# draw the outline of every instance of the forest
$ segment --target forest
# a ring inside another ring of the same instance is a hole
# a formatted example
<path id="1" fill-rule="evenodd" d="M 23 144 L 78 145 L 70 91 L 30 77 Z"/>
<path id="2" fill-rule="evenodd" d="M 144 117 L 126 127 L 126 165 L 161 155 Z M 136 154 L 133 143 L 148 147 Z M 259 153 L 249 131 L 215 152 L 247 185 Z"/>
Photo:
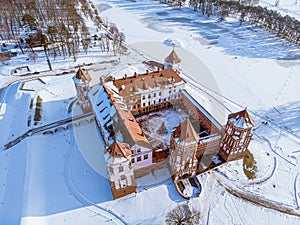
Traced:
<path id="1" fill-rule="evenodd" d="M 102 51 L 109 51 L 113 50 L 114 54 L 124 50 L 122 44 L 125 40 L 125 35 L 119 31 L 115 24 L 112 24 L 100 17 L 97 10 L 92 1 L 82 0 L 1 0 L 0 29 L 0 39 L 3 41 L 18 43 L 23 53 L 21 46 L 25 43 L 27 48 L 31 49 L 34 54 L 34 47 L 38 46 L 42 46 L 47 54 L 55 58 L 59 55 L 65 57 L 73 57 L 75 62 L 80 51 L 88 52 L 89 47 L 92 43 L 97 44 Z M 84 18 L 90 18 L 96 27 L 97 34 L 90 34 Z M 29 35 L 24 37 L 24 33 Z M 36 30 L 36 36 L 33 35 Z"/>
<path id="2" fill-rule="evenodd" d="M 31 51 L 34 57 L 35 47 L 42 46 L 47 57 L 51 55 L 54 59 L 58 56 L 71 57 L 76 61 L 79 52 L 88 53 L 89 47 L 94 46 L 98 46 L 101 51 L 106 52 L 112 51 L 115 55 L 119 53 L 123 53 L 127 50 L 123 44 L 125 41 L 125 35 L 118 30 L 117 26 L 100 17 L 97 9 L 91 0 L 0 0 L 1 4 L 0 25 L 0 37 L 3 46 L 6 42 L 15 43 L 24 54 L 22 46 Z M 259 0 L 246 0 L 238 1 L 216 0 L 160 0 L 160 2 L 174 5 L 181 8 L 185 2 L 197 13 L 200 13 L 209 17 L 216 16 L 221 20 L 228 16 L 234 16 L 239 18 L 240 24 L 247 22 L 254 24 L 263 28 L 279 37 L 299 45 L 300 43 L 300 22 L 294 18 L 287 15 L 283 17 L 276 11 L 267 9 L 257 5 Z M 96 33 L 91 35 L 85 21 L 89 17 L 96 27 Z"/>
<path id="3" fill-rule="evenodd" d="M 182 7 L 184 2 L 188 2 L 189 7 L 193 8 L 194 11 L 198 11 L 204 15 L 211 16 L 216 16 L 222 19 L 224 19 L 226 16 L 233 15 L 239 18 L 241 24 L 244 22 L 248 22 L 261 27 L 271 33 L 279 37 L 287 40 L 291 42 L 300 45 L 300 22 L 294 18 L 287 15 L 283 16 L 275 10 L 270 10 L 257 5 L 259 2 L 259 0 L 243 0 L 239 1 L 215 0 L 159 0 L 162 2 L 175 5 Z M 279 0 L 274 3 L 279 5 Z M 295 4 L 298 4 L 296 0 L 295 0 Z"/>

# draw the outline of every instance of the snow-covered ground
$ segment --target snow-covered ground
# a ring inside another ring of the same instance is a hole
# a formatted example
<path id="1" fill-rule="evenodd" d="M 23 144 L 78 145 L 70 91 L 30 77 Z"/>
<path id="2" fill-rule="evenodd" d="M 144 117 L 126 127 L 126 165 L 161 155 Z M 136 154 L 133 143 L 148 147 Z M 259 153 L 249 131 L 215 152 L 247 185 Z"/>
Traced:
<path id="1" fill-rule="evenodd" d="M 299 218 L 257 205 L 233 195 L 228 191 L 237 190 L 252 198 L 276 204 L 299 212 L 300 196 L 300 97 L 298 89 L 300 81 L 300 47 L 275 37 L 259 28 L 246 23 L 241 26 L 232 19 L 218 23 L 217 18 L 208 18 L 187 8 L 180 9 L 151 0 L 122 1 L 118 0 L 94 0 L 102 17 L 107 17 L 125 33 L 128 44 L 148 58 L 162 62 L 172 49 L 171 44 L 176 45 L 175 50 L 182 59 L 181 67 L 184 72 L 183 76 L 188 83 L 187 88 L 191 94 L 224 124 L 227 113 L 247 107 L 256 123 L 252 142 L 249 147 L 254 156 L 258 170 L 254 180 L 248 180 L 243 173 L 242 161 L 233 162 L 223 166 L 216 171 L 199 176 L 203 189 L 199 198 L 192 199 L 189 204 L 201 212 L 201 224 L 299 224 Z M 139 189 L 138 193 L 113 201 L 106 175 L 102 152 L 104 146 L 94 123 L 83 122 L 80 126 L 65 131 L 61 130 L 52 135 L 36 135 L 22 141 L 10 149 L 0 153 L 0 224 L 163 224 L 167 212 L 179 203 L 186 202 L 177 193 L 166 170 L 163 169 L 138 179 Z M 22 85 L 21 81 L 1 90 L 0 100 L 0 148 L 6 143 L 28 130 L 28 117 L 34 116 L 34 110 L 30 110 L 30 101 L 38 96 L 42 97 L 42 120 L 38 126 L 69 117 L 69 108 L 75 93 L 71 78 L 74 73 L 68 75 L 43 78 L 25 82 L 23 88 L 32 90 L 19 90 Z M 111 63 L 118 58 L 111 55 L 100 54 L 96 49 L 87 55 L 80 55 L 78 62 L 58 58 L 52 66 L 58 70 L 65 69 L 70 70 L 79 63 L 96 63 L 88 69 L 93 78 L 93 84 L 98 83 L 100 77 L 111 75 L 121 76 L 125 74 L 131 75 L 135 71 L 143 73 L 142 56 L 132 50 L 130 55 L 120 56 L 119 64 Z M 0 84 L 5 83 L 12 68 L 23 65 L 29 65 L 34 72 L 48 69 L 42 52 L 36 62 L 26 60 L 26 56 L 18 57 L 8 65 L 0 65 Z M 287 8 L 281 0 L 279 6 L 295 14 L 299 13 L 299 4 L 293 8 L 292 1 L 286 1 Z"/>
<path id="2" fill-rule="evenodd" d="M 300 20 L 300 4 L 299 0 L 259 0 L 259 5 L 263 6 L 261 7 L 266 7 L 269 9 L 275 10 L 279 12 L 282 16 L 288 15 L 292 17 L 294 17 L 298 20 Z M 276 5 L 277 1 L 279 3 Z"/>
<path id="3" fill-rule="evenodd" d="M 172 131 L 175 128 L 189 116 L 181 109 L 179 108 L 177 109 L 167 109 L 162 111 L 150 113 L 146 115 L 142 116 L 137 119 L 137 122 L 140 124 L 143 131 L 147 137 L 153 148 L 160 149 L 160 148 L 165 149 L 169 146 L 171 137 Z M 164 128 L 160 128 L 164 125 Z"/>

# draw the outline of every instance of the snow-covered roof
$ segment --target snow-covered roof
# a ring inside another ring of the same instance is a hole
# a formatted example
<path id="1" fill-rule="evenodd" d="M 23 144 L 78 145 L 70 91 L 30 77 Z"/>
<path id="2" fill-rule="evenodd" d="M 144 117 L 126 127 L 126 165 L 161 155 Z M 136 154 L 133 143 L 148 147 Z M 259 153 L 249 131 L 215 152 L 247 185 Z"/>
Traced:
<path id="1" fill-rule="evenodd" d="M 108 144 L 112 144 L 116 141 L 126 143 L 131 147 L 135 145 L 139 145 L 151 149 L 153 148 L 144 134 L 141 128 L 127 107 L 119 96 L 103 84 L 99 90 L 99 95 L 94 108 L 97 119 L 101 126 L 104 133 L 105 138 Z"/>
<path id="2" fill-rule="evenodd" d="M 130 161 L 130 157 L 132 156 L 132 152 L 127 148 L 125 143 L 115 142 L 110 146 L 108 151 L 105 154 L 105 159 L 106 163 L 111 164 L 119 163 L 122 162 L 126 161 Z"/>
<path id="3" fill-rule="evenodd" d="M 204 108 L 200 103 L 199 105 L 199 102 L 190 95 L 187 91 L 183 90 L 182 93 L 190 102 L 192 102 L 195 107 L 210 121 L 217 129 L 221 130 L 222 128 L 221 124 Z"/>
<path id="4" fill-rule="evenodd" d="M 108 164 L 116 164 L 125 162 L 128 160 L 125 158 L 113 158 L 109 152 L 106 152 L 104 155 L 105 162 Z"/>
<path id="5" fill-rule="evenodd" d="M 135 74 L 134 76 L 121 78 L 122 79 L 116 79 L 113 83 L 119 92 L 120 96 L 129 96 L 134 94 L 142 90 L 146 90 L 149 88 L 153 89 L 156 88 L 160 87 L 161 88 L 166 86 L 167 85 L 176 84 L 174 83 L 184 82 L 177 72 L 170 68 L 169 69 L 163 70 L 159 70 L 152 72 L 148 72 L 144 74 Z"/>
<path id="6" fill-rule="evenodd" d="M 239 112 L 233 113 L 228 116 L 229 121 L 236 127 L 244 129 L 247 128 L 252 128 L 254 126 L 254 122 L 250 116 L 247 110 L 246 109 Z"/>

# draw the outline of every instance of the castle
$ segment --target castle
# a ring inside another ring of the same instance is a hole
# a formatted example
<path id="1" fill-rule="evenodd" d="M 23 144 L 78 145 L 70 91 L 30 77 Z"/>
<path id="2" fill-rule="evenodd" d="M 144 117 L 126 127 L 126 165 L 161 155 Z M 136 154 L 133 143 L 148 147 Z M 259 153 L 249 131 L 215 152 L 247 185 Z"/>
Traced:
<path id="1" fill-rule="evenodd" d="M 154 71 L 141 74 L 134 73 L 132 77 L 126 75 L 120 79 L 113 78 L 113 81 L 105 83 L 101 82 L 98 93 L 98 97 L 93 107 L 88 97 L 87 91 L 90 78 L 87 72 L 80 69 L 73 79 L 77 89 L 79 103 L 84 113 L 90 111 L 92 107 L 95 112 L 97 125 L 105 143 L 104 154 L 108 177 L 114 199 L 118 198 L 136 191 L 135 179 L 141 171 L 149 171 L 154 168 L 156 164 L 163 162 L 167 164 L 171 175 L 178 191 L 184 198 L 190 198 L 192 194 L 190 180 L 197 175 L 226 162 L 242 158 L 248 146 L 252 136 L 251 131 L 254 123 L 246 109 L 229 115 L 226 127 L 222 126 L 206 109 L 185 90 L 185 82 L 178 71 L 173 69 L 181 60 L 174 50 L 165 60 L 163 68 L 158 68 Z M 154 148 L 136 119 L 139 116 L 179 106 L 189 115 L 178 126 L 173 129 L 168 147 L 162 149 Z M 217 159 L 205 164 L 204 158 L 212 155 Z"/>

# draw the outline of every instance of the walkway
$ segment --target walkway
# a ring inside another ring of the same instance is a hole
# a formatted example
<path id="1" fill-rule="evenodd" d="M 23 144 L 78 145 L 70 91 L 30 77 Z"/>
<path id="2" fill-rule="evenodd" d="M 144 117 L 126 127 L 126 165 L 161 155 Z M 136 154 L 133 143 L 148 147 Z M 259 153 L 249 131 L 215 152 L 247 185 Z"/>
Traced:
<path id="1" fill-rule="evenodd" d="M 284 204 L 264 198 L 264 197 L 249 193 L 249 192 L 242 190 L 242 188 L 236 187 L 235 186 L 231 184 L 231 180 L 230 182 L 219 174 L 214 172 L 212 174 L 217 177 L 216 178 L 218 183 L 225 188 L 226 191 L 232 195 L 236 196 L 236 197 L 260 206 L 266 208 L 272 209 L 282 213 L 284 213 L 295 216 L 300 217 L 300 212 L 296 209 Z"/>
<path id="2" fill-rule="evenodd" d="M 91 119 L 95 117 L 94 113 L 93 112 L 89 112 L 91 113 L 88 113 L 80 115 L 62 120 L 58 121 L 48 124 L 35 128 L 28 130 L 27 132 L 13 140 L 6 144 L 3 149 L 4 151 L 14 146 L 20 142 L 24 139 L 33 135 L 41 133 L 51 129 L 59 127 L 70 123 L 74 123 L 79 121 L 83 119 L 86 119 L 90 117 Z"/>

